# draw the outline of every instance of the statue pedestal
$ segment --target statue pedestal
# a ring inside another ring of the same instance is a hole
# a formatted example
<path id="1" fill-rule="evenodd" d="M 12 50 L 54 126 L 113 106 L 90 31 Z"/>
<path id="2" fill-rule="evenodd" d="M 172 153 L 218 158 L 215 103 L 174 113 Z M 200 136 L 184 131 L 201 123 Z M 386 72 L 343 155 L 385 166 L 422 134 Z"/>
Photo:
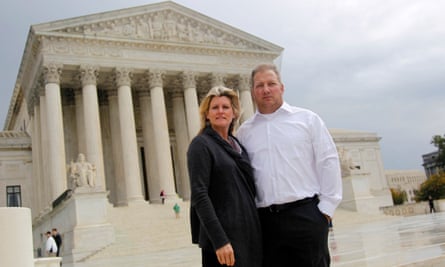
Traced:
<path id="1" fill-rule="evenodd" d="M 81 187 L 77 187 L 74 191 L 70 199 L 66 201 L 66 205 L 60 215 L 65 216 L 67 224 L 72 224 L 66 229 L 73 229 L 64 233 L 64 237 L 63 246 L 66 246 L 64 250 L 63 256 L 64 266 L 66 261 L 68 267 L 72 263 L 77 262 L 91 255 L 101 249 L 114 242 L 115 238 L 114 233 L 114 229 L 108 221 L 107 212 L 110 205 L 107 198 L 108 193 L 99 188 Z"/>
<path id="2" fill-rule="evenodd" d="M 343 199 L 341 203 L 340 202 L 340 207 L 350 210 L 359 212 L 370 213 L 379 213 L 379 208 L 374 201 L 374 197 L 370 190 L 369 180 L 370 174 L 365 172 L 355 171 L 351 171 L 350 175 L 342 179 L 343 189 Z"/>

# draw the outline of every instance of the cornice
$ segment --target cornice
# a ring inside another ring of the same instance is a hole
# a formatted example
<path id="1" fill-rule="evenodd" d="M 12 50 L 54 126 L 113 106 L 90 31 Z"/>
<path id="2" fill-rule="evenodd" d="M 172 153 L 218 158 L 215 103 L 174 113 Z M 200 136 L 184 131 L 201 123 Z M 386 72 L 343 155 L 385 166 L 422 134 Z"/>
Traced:
<path id="1" fill-rule="evenodd" d="M 219 56 L 244 57 L 255 58 L 259 57 L 275 58 L 280 55 L 275 51 L 252 50 L 237 48 L 217 46 L 210 46 L 203 44 L 193 44 L 170 42 L 147 41 L 115 38 L 109 37 L 88 37 L 74 36 L 57 33 L 46 33 L 43 35 L 39 35 L 39 39 L 43 44 L 41 52 L 53 54 L 73 55 L 77 56 L 81 55 L 90 56 L 102 56 L 119 58 L 124 56 L 122 49 L 131 49 L 144 50 L 152 52 L 192 54 L 201 55 Z"/>
<path id="2" fill-rule="evenodd" d="M 3 149 L 30 149 L 31 147 L 31 137 L 26 132 L 20 131 L 0 131 L 0 148 Z"/>

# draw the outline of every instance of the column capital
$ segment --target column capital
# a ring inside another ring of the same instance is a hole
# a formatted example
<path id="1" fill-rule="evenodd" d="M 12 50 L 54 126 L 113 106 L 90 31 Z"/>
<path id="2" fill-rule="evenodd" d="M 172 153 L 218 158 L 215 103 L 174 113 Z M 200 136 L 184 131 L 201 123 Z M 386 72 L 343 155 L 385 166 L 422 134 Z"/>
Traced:
<path id="1" fill-rule="evenodd" d="M 251 87 L 250 82 L 250 76 L 246 74 L 241 74 L 239 77 L 238 82 L 239 80 L 239 90 L 242 91 L 246 91 L 250 90 Z"/>
<path id="2" fill-rule="evenodd" d="M 184 89 L 191 88 L 195 88 L 196 86 L 196 72 L 190 71 L 184 71 L 181 75 L 183 85 Z"/>
<path id="3" fill-rule="evenodd" d="M 220 73 L 212 73 L 210 78 L 211 80 L 211 85 L 212 87 L 219 86 L 224 86 L 224 82 L 225 78 L 224 74 Z"/>
<path id="4" fill-rule="evenodd" d="M 148 79 L 150 86 L 150 88 L 159 87 L 163 87 L 163 79 L 165 72 L 165 71 L 158 69 L 153 69 L 148 72 Z"/>
<path id="5" fill-rule="evenodd" d="M 43 76 L 45 84 L 52 83 L 60 84 L 60 80 L 62 72 L 63 64 L 55 63 L 52 62 L 44 64 L 43 69 Z"/>
<path id="6" fill-rule="evenodd" d="M 132 69 L 128 68 L 115 68 L 115 80 L 116 84 L 118 87 L 125 86 L 131 86 L 132 74 Z"/>
<path id="7" fill-rule="evenodd" d="M 90 65 L 81 65 L 79 69 L 80 75 L 80 79 L 82 86 L 91 85 L 95 85 L 97 84 L 98 72 L 99 67 L 98 66 Z"/>

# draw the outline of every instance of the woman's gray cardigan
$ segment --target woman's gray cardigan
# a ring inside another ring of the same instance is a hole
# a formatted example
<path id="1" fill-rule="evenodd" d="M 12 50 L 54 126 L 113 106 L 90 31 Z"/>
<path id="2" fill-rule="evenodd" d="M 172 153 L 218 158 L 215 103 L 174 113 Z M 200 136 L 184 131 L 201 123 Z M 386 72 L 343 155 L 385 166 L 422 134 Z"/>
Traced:
<path id="1" fill-rule="evenodd" d="M 237 152 L 212 129 L 208 126 L 204 131 L 193 139 L 188 149 L 187 156 L 191 190 L 191 207 L 190 211 L 192 236 L 192 242 L 198 244 L 202 249 L 214 251 L 230 242 L 235 252 L 236 266 L 261 266 L 261 229 L 255 202 L 255 186 L 253 178 L 253 172 L 246 151 L 239 143 L 237 139 L 232 136 L 242 149 L 241 153 Z"/>

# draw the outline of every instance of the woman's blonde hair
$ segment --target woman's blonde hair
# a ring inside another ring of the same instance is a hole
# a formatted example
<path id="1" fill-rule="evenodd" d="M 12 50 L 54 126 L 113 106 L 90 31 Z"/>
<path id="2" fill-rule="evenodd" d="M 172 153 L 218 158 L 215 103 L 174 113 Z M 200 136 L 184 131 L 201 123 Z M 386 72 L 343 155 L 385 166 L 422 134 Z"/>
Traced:
<path id="1" fill-rule="evenodd" d="M 229 133 L 232 134 L 240 116 L 240 104 L 238 94 L 233 89 L 227 88 L 223 86 L 216 86 L 211 88 L 204 99 L 202 101 L 199 108 L 200 118 L 200 129 L 199 133 L 201 133 L 207 125 L 207 116 L 210 106 L 211 101 L 215 96 L 219 97 L 224 96 L 228 97 L 230 100 L 234 115 L 234 119 L 231 124 L 229 129 Z"/>

